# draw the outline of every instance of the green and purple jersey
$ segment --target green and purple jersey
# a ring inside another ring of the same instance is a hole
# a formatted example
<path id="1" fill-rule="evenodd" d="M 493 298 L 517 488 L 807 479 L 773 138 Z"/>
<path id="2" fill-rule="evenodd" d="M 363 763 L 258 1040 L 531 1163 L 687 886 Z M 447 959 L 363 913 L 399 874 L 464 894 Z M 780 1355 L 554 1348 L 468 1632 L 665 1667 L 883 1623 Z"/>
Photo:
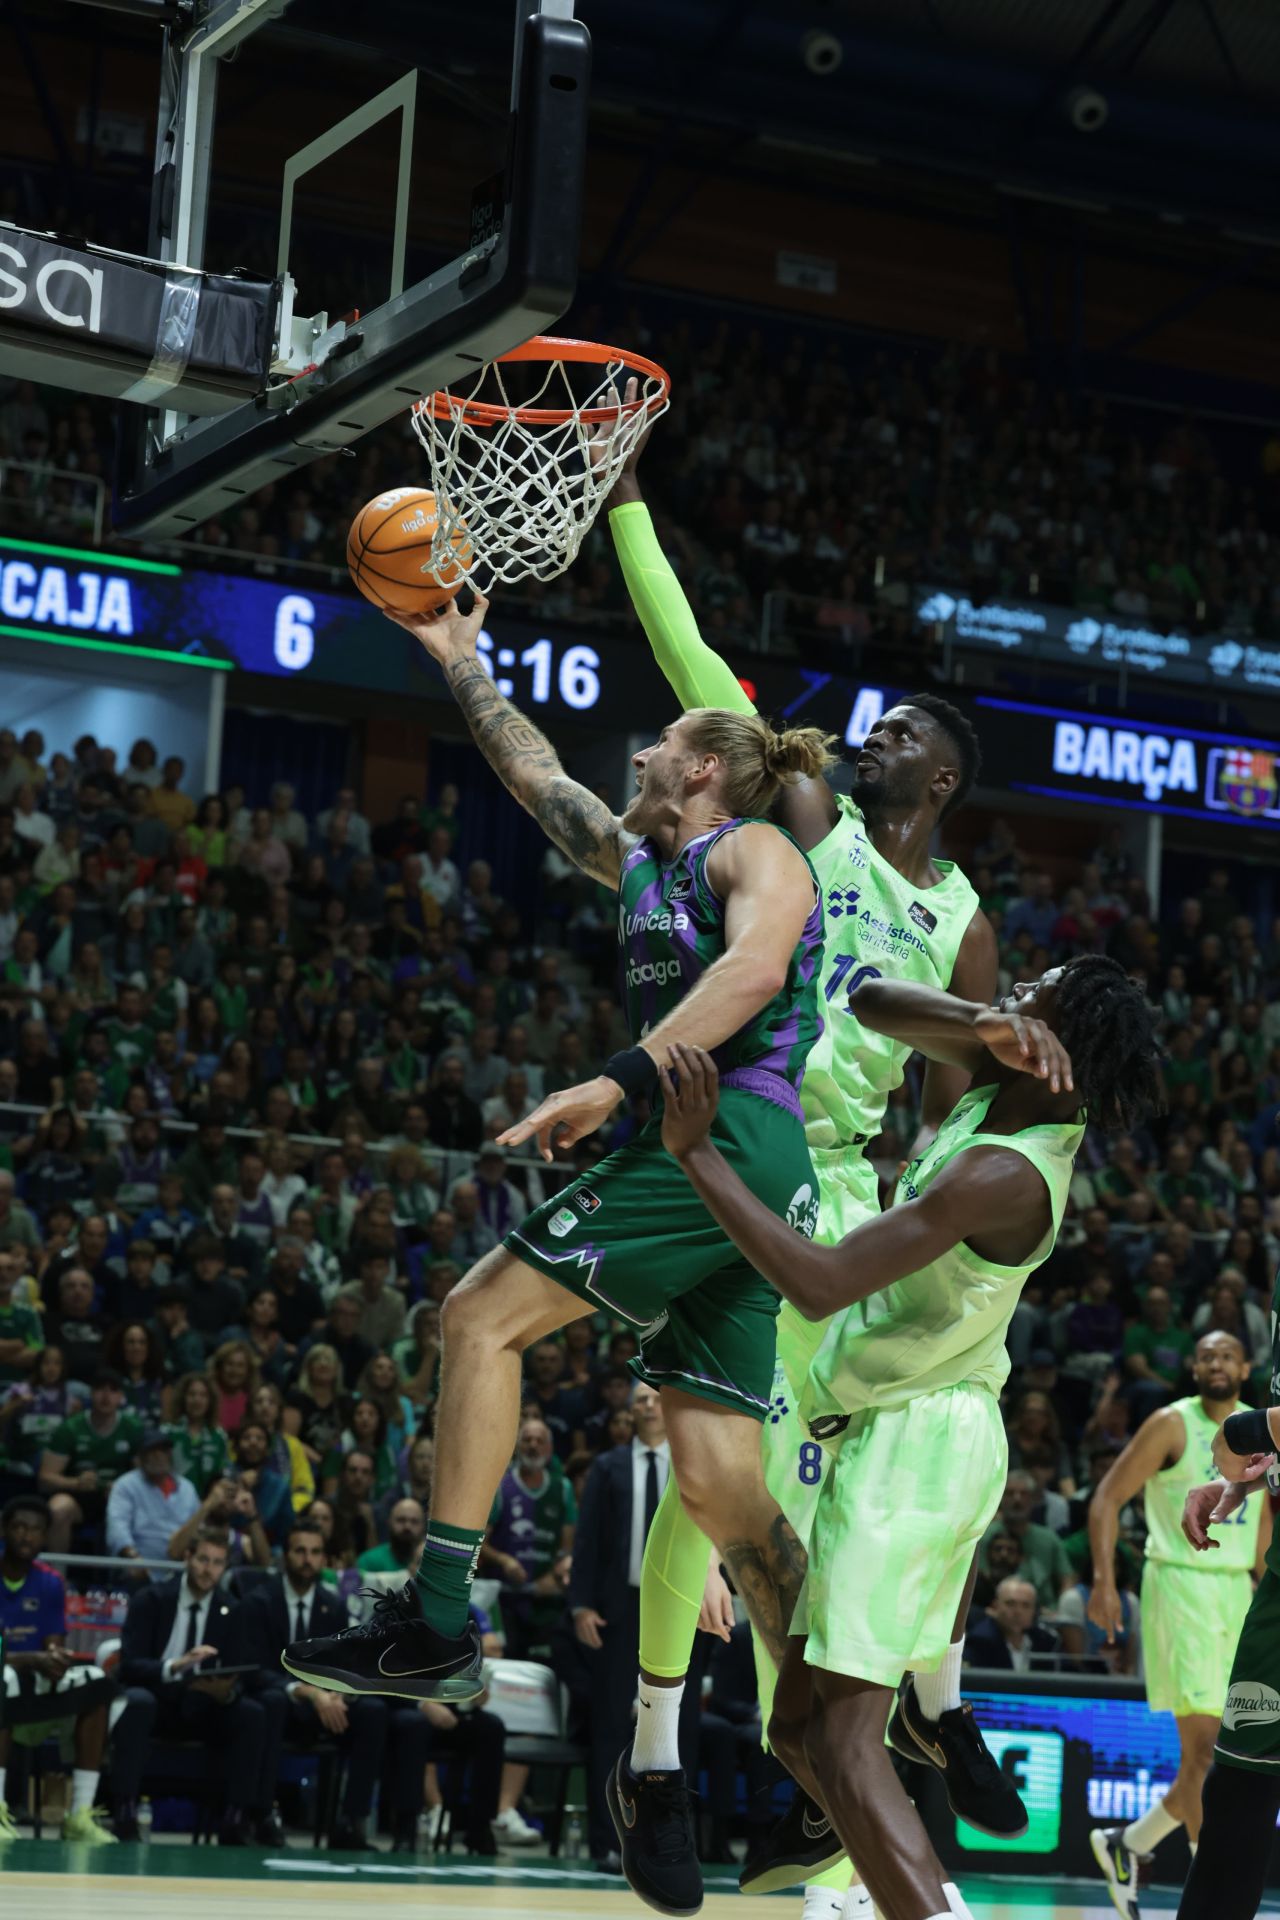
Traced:
<path id="1" fill-rule="evenodd" d="M 726 950 L 724 902 L 717 895 L 706 872 L 709 853 L 724 835 L 746 824 L 772 824 L 744 818 L 732 820 L 688 842 L 668 865 L 651 839 L 641 839 L 624 858 L 620 874 L 619 913 L 623 1002 L 633 1042 L 638 1043 L 686 996 L 703 974 Z M 784 986 L 757 1014 L 713 1052 L 723 1085 L 741 1087 L 800 1115 L 799 1093 L 808 1054 L 823 1030 L 816 990 L 823 958 L 823 912 L 816 878 L 814 904 L 790 960 Z"/>

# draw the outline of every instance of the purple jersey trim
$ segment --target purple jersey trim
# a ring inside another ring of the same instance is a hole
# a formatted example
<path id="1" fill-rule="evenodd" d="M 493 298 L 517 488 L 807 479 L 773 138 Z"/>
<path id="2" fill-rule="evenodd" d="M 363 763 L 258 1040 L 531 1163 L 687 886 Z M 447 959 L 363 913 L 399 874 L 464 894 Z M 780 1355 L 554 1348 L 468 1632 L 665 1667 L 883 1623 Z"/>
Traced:
<path id="1" fill-rule="evenodd" d="M 715 1376 L 711 1376 L 683 1367 L 652 1367 L 645 1360 L 642 1346 L 641 1353 L 628 1364 L 641 1377 L 650 1376 L 655 1379 L 683 1379 L 730 1395 L 766 1413 L 773 1402 L 751 1393 L 737 1384 Z"/>
<path id="2" fill-rule="evenodd" d="M 795 1089 L 778 1075 L 759 1067 L 746 1066 L 729 1070 L 720 1077 L 720 1086 L 746 1091 L 780 1107 L 798 1120 L 803 1121 L 801 1102 Z"/>
<path id="3" fill-rule="evenodd" d="M 613 1299 L 598 1285 L 596 1276 L 604 1258 L 605 1249 L 589 1244 L 579 1249 L 573 1249 L 557 1254 L 529 1239 L 517 1229 L 512 1229 L 503 1244 L 510 1247 L 513 1242 L 536 1254 L 539 1259 L 553 1266 L 572 1263 L 585 1271 L 584 1283 L 590 1294 L 599 1299 L 637 1330 L 651 1323 L 643 1319 L 639 1319 L 627 1308 Z"/>

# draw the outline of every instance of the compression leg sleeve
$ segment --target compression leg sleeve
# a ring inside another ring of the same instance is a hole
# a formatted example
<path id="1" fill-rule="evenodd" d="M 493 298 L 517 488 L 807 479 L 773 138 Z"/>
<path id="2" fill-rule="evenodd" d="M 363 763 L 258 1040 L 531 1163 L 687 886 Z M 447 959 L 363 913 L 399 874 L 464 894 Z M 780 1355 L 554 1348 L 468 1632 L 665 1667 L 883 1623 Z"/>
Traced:
<path id="1" fill-rule="evenodd" d="M 683 1677 L 689 1667 L 710 1561 L 711 1543 L 684 1511 L 674 1473 L 669 1476 L 647 1537 L 641 1575 L 639 1653 L 641 1670 L 658 1678 L 673 1679 Z"/>
<path id="2" fill-rule="evenodd" d="M 751 714 L 756 710 L 731 669 L 701 638 L 694 615 L 679 581 L 659 545 L 647 506 L 642 502 L 628 502 L 611 510 L 609 525 L 629 593 L 658 664 L 684 710 L 696 707 L 718 707 Z"/>

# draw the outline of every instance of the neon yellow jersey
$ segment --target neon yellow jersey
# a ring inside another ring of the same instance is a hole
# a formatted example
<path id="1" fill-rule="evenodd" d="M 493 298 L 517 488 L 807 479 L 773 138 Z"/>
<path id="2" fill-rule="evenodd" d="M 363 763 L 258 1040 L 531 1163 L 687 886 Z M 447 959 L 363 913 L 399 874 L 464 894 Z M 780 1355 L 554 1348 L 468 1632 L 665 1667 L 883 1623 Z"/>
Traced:
<path id="1" fill-rule="evenodd" d="M 901 1407 L 919 1395 L 971 1383 L 998 1394 L 1010 1372 L 1005 1335 L 1026 1278 L 1049 1256 L 1060 1227 L 1083 1124 L 1040 1124 L 1011 1134 L 984 1133 L 982 1125 L 999 1089 L 992 1084 L 966 1093 L 923 1154 L 906 1167 L 894 1200 L 899 1203 L 917 1198 L 958 1154 L 973 1146 L 993 1146 L 1024 1155 L 1044 1178 L 1051 1202 L 1051 1224 L 1041 1243 L 1025 1262 L 1011 1268 L 986 1261 L 961 1242 L 927 1266 L 833 1316 L 811 1366 L 799 1407 L 802 1421 L 876 1407 Z"/>
<path id="2" fill-rule="evenodd" d="M 822 977 L 824 1032 L 808 1057 L 802 1100 L 810 1149 L 844 1148 L 878 1133 L 890 1093 L 901 1083 L 911 1049 L 862 1029 L 845 1008 L 853 982 L 876 974 L 948 989 L 960 942 L 978 906 L 977 896 L 963 873 L 950 862 L 935 862 L 944 877 L 933 887 L 917 890 L 874 850 L 856 803 L 837 795 L 838 819 L 809 857 L 823 891 L 826 922 L 826 959 Z M 756 710 L 729 666 L 703 640 L 683 589 L 658 544 L 647 507 L 635 500 L 610 509 L 608 522 L 629 592 L 659 665 L 683 709 L 712 705 L 752 713 Z"/>
<path id="3" fill-rule="evenodd" d="M 1212 1529 L 1219 1551 L 1198 1554 L 1182 1533 L 1181 1522 L 1185 1497 L 1192 1487 L 1220 1478 L 1211 1453 L 1218 1426 L 1205 1412 L 1198 1395 L 1173 1401 L 1171 1410 L 1182 1415 L 1187 1440 L 1179 1462 L 1153 1476 L 1146 1484 L 1143 1497 L 1147 1527 L 1146 1558 L 1152 1562 L 1189 1567 L 1208 1574 L 1252 1569 L 1255 1563 L 1262 1502 L 1258 1496 L 1246 1500 L 1227 1524 Z"/>
<path id="4" fill-rule="evenodd" d="M 945 990 L 949 985 L 957 952 L 978 904 L 974 888 L 954 862 L 935 862 L 944 878 L 925 890 L 904 879 L 875 849 L 857 804 L 846 796 L 836 796 L 840 816 L 828 835 L 808 854 L 822 890 L 826 921 L 826 949 L 821 979 L 823 1031 L 809 1055 L 801 1095 L 810 1149 L 845 1146 L 878 1133 L 890 1093 L 901 1084 L 912 1048 L 864 1029 L 846 1006 L 852 987 L 873 976 L 910 981 Z"/>

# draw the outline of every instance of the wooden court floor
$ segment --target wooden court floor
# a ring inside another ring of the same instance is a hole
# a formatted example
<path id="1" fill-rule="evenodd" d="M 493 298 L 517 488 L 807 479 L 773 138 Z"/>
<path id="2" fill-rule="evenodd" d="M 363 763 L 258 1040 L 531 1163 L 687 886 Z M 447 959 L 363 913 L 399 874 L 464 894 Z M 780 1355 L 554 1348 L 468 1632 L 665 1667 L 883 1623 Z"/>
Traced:
<path id="1" fill-rule="evenodd" d="M 513 1915 L 564 1916 L 566 1920 L 635 1920 L 646 1910 L 619 1884 L 582 1867 L 547 1864 L 429 1865 L 401 1856 L 351 1856 L 160 1845 L 92 1850 L 53 1842 L 20 1841 L 0 1848 L 0 1912 L 6 1920 L 173 1920 L 176 1910 L 183 1920 L 335 1920 L 366 1894 L 376 1895 L 380 1913 L 429 1914 L 431 1920 L 513 1920 Z M 1114 1920 L 1114 1910 L 1095 1887 L 1080 1882 L 972 1879 L 961 1884 L 977 1920 Z M 705 1920 L 747 1920 L 750 1913 L 729 1877 L 708 1877 Z M 795 1894 L 771 1896 L 755 1904 L 760 1920 L 800 1919 L 800 1900 Z M 1152 1887 L 1143 1897 L 1143 1914 L 1173 1914 L 1177 1893 Z M 1264 1913 L 1280 1914 L 1280 1903 L 1267 1902 Z"/>

